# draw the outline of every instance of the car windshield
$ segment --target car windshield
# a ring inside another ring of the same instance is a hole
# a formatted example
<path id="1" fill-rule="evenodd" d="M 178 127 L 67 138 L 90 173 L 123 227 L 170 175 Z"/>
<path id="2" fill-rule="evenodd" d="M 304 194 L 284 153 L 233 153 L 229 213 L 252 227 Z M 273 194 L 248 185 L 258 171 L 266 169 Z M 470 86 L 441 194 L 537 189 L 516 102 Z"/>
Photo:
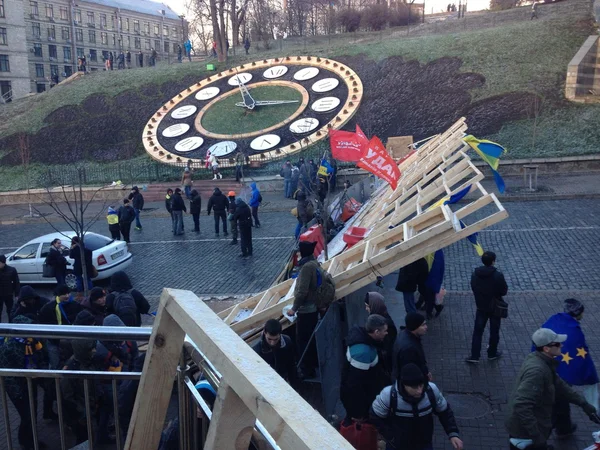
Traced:
<path id="1" fill-rule="evenodd" d="M 84 240 L 86 248 L 93 251 L 97 250 L 108 245 L 113 242 L 113 240 L 104 236 L 95 234 L 86 234 Z"/>

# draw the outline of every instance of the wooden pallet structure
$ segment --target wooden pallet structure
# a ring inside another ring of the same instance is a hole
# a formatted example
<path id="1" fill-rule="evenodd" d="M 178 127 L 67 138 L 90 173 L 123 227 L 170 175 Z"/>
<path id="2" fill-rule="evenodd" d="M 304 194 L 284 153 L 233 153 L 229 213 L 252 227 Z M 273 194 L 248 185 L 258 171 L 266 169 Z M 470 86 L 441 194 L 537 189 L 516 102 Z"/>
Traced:
<path id="1" fill-rule="evenodd" d="M 486 191 L 480 183 L 484 176 L 474 165 L 467 154 L 468 146 L 462 139 L 467 128 L 464 117 L 446 131 L 430 140 L 400 164 L 401 177 L 395 190 L 385 184 L 377 189 L 352 221 L 352 225 L 368 228 L 369 232 L 366 238 L 349 249 L 345 249 L 324 262 L 323 266 L 335 279 L 337 300 L 377 280 L 377 276 L 385 276 L 429 254 L 470 236 L 507 218 L 508 214 L 495 195 Z M 273 318 L 280 319 L 285 327 L 290 323 L 282 317 L 282 308 L 294 302 L 293 292 L 295 280 L 289 279 L 243 301 L 219 314 L 226 323 L 249 343 L 257 338 L 267 320 Z M 455 205 L 443 204 L 443 199 L 469 186 L 473 186 L 465 201 Z"/>

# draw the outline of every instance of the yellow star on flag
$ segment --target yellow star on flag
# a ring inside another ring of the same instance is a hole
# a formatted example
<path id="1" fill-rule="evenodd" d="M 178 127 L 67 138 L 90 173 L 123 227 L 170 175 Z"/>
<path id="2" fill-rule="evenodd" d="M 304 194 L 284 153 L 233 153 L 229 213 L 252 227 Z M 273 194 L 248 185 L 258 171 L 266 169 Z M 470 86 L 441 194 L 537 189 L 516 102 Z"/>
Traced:
<path id="1" fill-rule="evenodd" d="M 583 348 L 577 348 L 577 355 L 575 356 L 579 356 L 585 359 L 586 356 L 588 352 Z"/>
<path id="2" fill-rule="evenodd" d="M 568 365 L 573 358 L 572 359 L 569 355 L 569 352 L 565 352 L 567 353 L 561 353 L 562 357 L 563 357 L 562 362 L 564 362 Z"/>

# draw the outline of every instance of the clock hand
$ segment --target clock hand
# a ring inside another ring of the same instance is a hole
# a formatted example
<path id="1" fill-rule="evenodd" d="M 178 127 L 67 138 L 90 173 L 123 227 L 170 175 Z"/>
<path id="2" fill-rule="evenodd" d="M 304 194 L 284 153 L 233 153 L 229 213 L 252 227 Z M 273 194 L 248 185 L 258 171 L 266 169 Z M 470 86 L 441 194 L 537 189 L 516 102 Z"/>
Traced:
<path id="1" fill-rule="evenodd" d="M 276 105 L 293 103 L 297 103 L 300 101 L 296 100 L 282 100 L 278 101 L 275 100 L 271 101 L 255 101 L 255 105 L 258 106 L 265 106 Z"/>

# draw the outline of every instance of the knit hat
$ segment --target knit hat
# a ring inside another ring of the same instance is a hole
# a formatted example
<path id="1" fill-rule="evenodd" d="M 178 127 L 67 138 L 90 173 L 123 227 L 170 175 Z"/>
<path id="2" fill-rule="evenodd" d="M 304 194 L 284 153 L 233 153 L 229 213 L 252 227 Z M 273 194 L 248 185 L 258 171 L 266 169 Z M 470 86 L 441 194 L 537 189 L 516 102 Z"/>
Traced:
<path id="1" fill-rule="evenodd" d="M 425 321 L 425 317 L 421 314 L 416 312 L 409 312 L 406 316 L 405 321 L 406 327 L 409 331 L 413 331 L 420 327 Z"/>
<path id="2" fill-rule="evenodd" d="M 108 214 L 117 214 L 117 211 L 112 207 L 108 207 Z"/>
<path id="3" fill-rule="evenodd" d="M 19 301 L 22 301 L 30 299 L 35 299 L 39 298 L 39 296 L 31 286 L 27 285 L 21 287 L 19 294 Z"/>
<path id="4" fill-rule="evenodd" d="M 87 310 L 81 310 L 77 315 L 74 320 L 73 325 L 86 326 L 94 325 L 95 321 L 95 317 Z"/>
<path id="5" fill-rule="evenodd" d="M 121 327 L 125 326 L 124 322 L 116 315 L 115 314 L 111 314 L 104 318 L 103 322 L 103 326 Z"/>
<path id="6" fill-rule="evenodd" d="M 573 298 L 569 298 L 564 301 L 564 312 L 572 316 L 576 317 L 580 315 L 584 312 L 584 305 L 579 301 Z"/>
<path id="7" fill-rule="evenodd" d="M 99 287 L 95 287 L 90 291 L 89 298 L 90 303 L 92 303 L 106 295 L 103 289 Z"/>
<path id="8" fill-rule="evenodd" d="M 54 295 L 59 296 L 65 295 L 70 293 L 70 290 L 68 286 L 63 284 L 59 284 L 61 285 L 57 285 L 54 291 Z"/>
<path id="9" fill-rule="evenodd" d="M 298 246 L 300 253 L 302 257 L 307 257 L 313 255 L 316 246 L 316 242 L 301 241 Z"/>
<path id="10" fill-rule="evenodd" d="M 400 375 L 400 381 L 402 385 L 413 387 L 425 383 L 425 377 L 421 369 L 417 365 L 413 363 L 409 363 L 404 366 L 401 370 Z"/>
<path id="11" fill-rule="evenodd" d="M 6 263 L 6 256 L 4 255 L 0 255 L 0 262 L 2 263 Z"/>

